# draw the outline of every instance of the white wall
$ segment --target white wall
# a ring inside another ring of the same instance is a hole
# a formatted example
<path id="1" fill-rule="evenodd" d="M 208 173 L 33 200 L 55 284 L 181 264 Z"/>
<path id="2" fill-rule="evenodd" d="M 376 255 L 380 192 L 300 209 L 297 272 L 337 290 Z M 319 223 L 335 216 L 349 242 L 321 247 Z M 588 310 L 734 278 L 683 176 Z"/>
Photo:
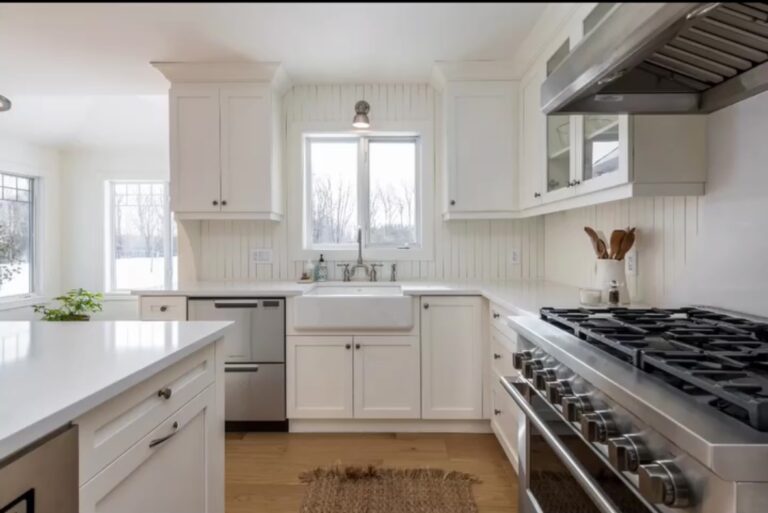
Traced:
<path id="1" fill-rule="evenodd" d="M 545 277 L 549 279 L 579 286 L 591 286 L 595 259 L 583 227 L 588 224 L 609 233 L 612 228 L 638 226 L 638 276 L 627 278 L 633 297 L 652 304 L 705 304 L 768 316 L 768 274 L 763 266 L 768 249 L 768 148 L 765 137 L 768 132 L 768 92 L 709 115 L 708 122 L 708 173 L 705 197 L 640 198 L 548 215 L 545 219 Z"/>
<path id="2" fill-rule="evenodd" d="M 44 147 L 5 137 L 0 140 L 0 171 L 40 178 L 39 194 L 36 199 L 38 211 L 42 216 L 37 221 L 39 247 L 37 255 L 37 259 L 40 270 L 40 281 L 37 293 L 45 296 L 60 292 L 60 265 L 61 259 L 60 250 L 60 205 L 59 201 L 60 183 L 60 170 L 59 153 L 54 149 Z"/>
<path id="3" fill-rule="evenodd" d="M 435 252 L 433 261 L 398 261 L 400 279 L 512 279 L 541 277 L 543 273 L 543 218 L 509 221 L 441 221 L 440 201 L 435 198 L 433 211 Z M 206 281 L 251 280 L 291 280 L 299 278 L 304 263 L 290 259 L 288 238 L 300 221 L 301 211 L 286 209 L 286 219 L 279 223 L 242 221 L 217 221 L 185 222 L 184 226 L 193 242 L 192 252 L 179 257 L 193 259 L 197 279 Z M 365 85 L 305 85 L 293 87 L 285 96 L 283 107 L 286 128 L 295 123 L 338 122 L 351 123 L 355 101 L 365 98 L 371 105 L 371 121 L 375 127 L 377 119 L 404 122 L 411 120 L 438 125 L 440 121 L 439 96 L 429 84 L 369 84 Z M 442 191 L 440 131 L 433 128 L 436 175 L 434 191 Z M 250 250 L 256 248 L 273 248 L 274 260 L 272 265 L 256 265 L 249 261 Z M 521 264 L 511 264 L 511 249 L 518 249 L 521 254 Z M 333 277 L 339 278 L 334 261 L 328 263 Z M 389 278 L 389 265 L 383 268 L 383 278 Z M 287 180 L 289 193 L 297 186 Z M 290 154 L 283 162 L 296 160 Z M 284 180 L 290 170 L 284 168 Z"/>
<path id="4" fill-rule="evenodd" d="M 160 147 L 148 147 L 109 149 L 75 149 L 62 152 L 62 217 L 64 221 L 61 252 L 63 264 L 62 275 L 62 286 L 64 290 L 81 287 L 95 291 L 105 291 L 105 229 L 107 220 L 105 214 L 105 183 L 109 180 L 169 180 L 169 162 L 167 148 Z"/>

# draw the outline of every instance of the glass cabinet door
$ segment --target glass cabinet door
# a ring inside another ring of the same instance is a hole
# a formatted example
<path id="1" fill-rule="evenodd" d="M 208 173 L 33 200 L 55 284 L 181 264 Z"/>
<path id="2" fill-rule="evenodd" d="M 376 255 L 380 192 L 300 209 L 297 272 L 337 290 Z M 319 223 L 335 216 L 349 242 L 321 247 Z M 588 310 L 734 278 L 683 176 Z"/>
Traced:
<path id="1" fill-rule="evenodd" d="M 570 133 L 571 129 L 570 116 L 566 115 L 554 115 L 547 117 L 547 162 L 546 191 L 551 192 L 568 186 L 570 181 L 571 174 L 570 169 L 571 139 Z"/>
<path id="2" fill-rule="evenodd" d="M 619 141 L 619 115 L 595 114 L 583 116 L 583 163 L 582 180 L 585 181 L 611 173 L 616 173 L 619 169 L 620 146 Z"/>

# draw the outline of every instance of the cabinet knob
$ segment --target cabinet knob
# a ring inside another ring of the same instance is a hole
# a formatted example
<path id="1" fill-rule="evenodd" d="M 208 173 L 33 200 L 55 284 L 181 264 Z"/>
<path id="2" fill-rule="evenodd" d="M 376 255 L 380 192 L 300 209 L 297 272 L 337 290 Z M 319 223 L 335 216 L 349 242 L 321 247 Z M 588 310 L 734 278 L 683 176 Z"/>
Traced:
<path id="1" fill-rule="evenodd" d="M 502 358 L 502 355 L 497 353 L 494 353 L 493 356 L 493 358 L 497 360 Z"/>
<path id="2" fill-rule="evenodd" d="M 223 205 L 221 206 L 225 206 L 227 205 L 227 201 L 226 200 L 222 200 L 221 204 Z"/>
<path id="3" fill-rule="evenodd" d="M 494 415 L 499 415 L 503 412 L 499 409 L 494 409 Z"/>
<path id="4" fill-rule="evenodd" d="M 355 343 L 355 349 L 359 349 L 357 350 L 361 349 L 361 344 L 357 343 L 356 345 Z"/>
<path id="5" fill-rule="evenodd" d="M 159 309 L 161 313 L 162 312 L 166 312 L 168 308 L 167 305 L 161 305 Z"/>
<path id="6" fill-rule="evenodd" d="M 429 304 L 427 303 L 423 305 L 423 307 L 425 310 L 429 309 Z"/>
<path id="7" fill-rule="evenodd" d="M 345 344 L 345 349 L 349 350 L 350 348 L 351 350 L 351 344 Z"/>
<path id="8" fill-rule="evenodd" d="M 172 395 L 172 389 L 168 387 L 163 387 L 165 388 L 160 389 L 157 393 L 158 396 L 167 400 L 168 398 L 169 400 Z"/>
<path id="9" fill-rule="evenodd" d="M 456 205 L 456 201 L 454 200 L 450 200 L 450 204 L 451 206 L 455 206 Z"/>
<path id="10" fill-rule="evenodd" d="M 212 203 L 214 206 L 218 206 L 219 203 L 218 200 L 213 200 Z"/>
<path id="11" fill-rule="evenodd" d="M 541 193 L 537 192 L 534 192 L 534 198 L 538 198 L 541 197 Z"/>

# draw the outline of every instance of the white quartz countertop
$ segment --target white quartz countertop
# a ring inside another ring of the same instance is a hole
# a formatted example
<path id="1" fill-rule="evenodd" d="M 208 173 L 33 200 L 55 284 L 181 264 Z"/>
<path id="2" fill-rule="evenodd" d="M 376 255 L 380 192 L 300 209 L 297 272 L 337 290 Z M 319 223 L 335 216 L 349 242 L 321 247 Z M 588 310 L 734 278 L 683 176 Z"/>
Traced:
<path id="1" fill-rule="evenodd" d="M 231 322 L 149 322 L 127 321 L 103 322 L 15 322 L 0 322 L 0 460 L 73 420 L 88 411 L 220 338 Z"/>
<path id="2" fill-rule="evenodd" d="M 544 306 L 573 307 L 578 306 L 579 294 L 577 287 L 539 280 L 492 281 L 490 282 L 476 281 L 454 282 L 426 281 L 378 282 L 383 285 L 401 285 L 405 295 L 481 295 L 513 313 L 538 315 L 539 309 Z M 295 282 L 275 282 L 232 283 L 200 282 L 192 286 L 169 290 L 137 290 L 132 293 L 136 295 L 157 296 L 174 295 L 192 297 L 287 297 L 301 295 L 315 284 L 302 284 Z"/>

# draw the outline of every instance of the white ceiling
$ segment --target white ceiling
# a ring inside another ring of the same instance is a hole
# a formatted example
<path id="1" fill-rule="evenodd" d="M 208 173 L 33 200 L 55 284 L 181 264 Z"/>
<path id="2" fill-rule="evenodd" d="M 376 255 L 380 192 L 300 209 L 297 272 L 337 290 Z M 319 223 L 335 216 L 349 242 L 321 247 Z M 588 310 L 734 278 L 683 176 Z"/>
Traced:
<path id="1" fill-rule="evenodd" d="M 545 8 L 545 4 L 530 3 L 290 4 L 243 4 L 209 3 L 186 4 L 98 3 L 42 4 L 0 3 L 0 92 L 15 101 L 12 112 L 0 114 L 0 134 L 30 134 L 42 143 L 60 144 L 98 142 L 117 135 L 131 140 L 151 136 L 157 115 L 148 113 L 157 102 L 126 98 L 131 95 L 164 95 L 168 85 L 160 73 L 149 65 L 149 61 L 236 61 L 249 60 L 282 62 L 293 82 L 380 82 L 428 80 L 433 63 L 438 60 L 489 60 L 513 58 L 516 48 Z M 95 119 L 105 121 L 107 129 L 94 129 L 88 124 Z M 142 122 L 133 124 L 142 113 L 150 115 Z M 126 130 L 111 126 L 122 121 Z"/>

